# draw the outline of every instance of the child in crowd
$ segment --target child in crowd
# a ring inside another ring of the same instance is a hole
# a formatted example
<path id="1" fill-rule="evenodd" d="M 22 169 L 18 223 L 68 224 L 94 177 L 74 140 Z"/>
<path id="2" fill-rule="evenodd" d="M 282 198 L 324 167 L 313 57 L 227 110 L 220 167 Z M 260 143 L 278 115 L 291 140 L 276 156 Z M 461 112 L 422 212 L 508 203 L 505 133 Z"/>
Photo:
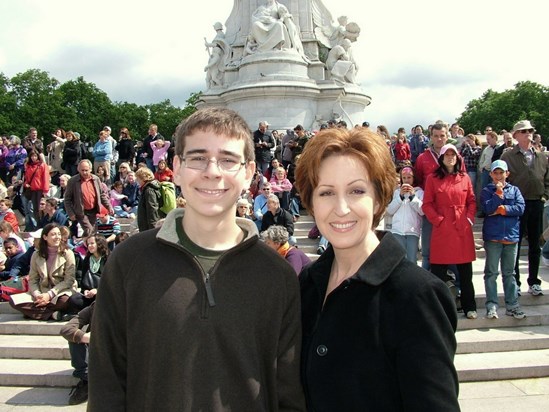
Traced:
<path id="1" fill-rule="evenodd" d="M 11 208 L 13 204 L 11 200 L 6 198 L 0 200 L 0 221 L 5 221 L 11 224 L 14 232 L 17 233 L 19 232 L 19 225 L 17 217 Z"/>
<path id="2" fill-rule="evenodd" d="M 286 176 L 286 171 L 281 165 L 279 167 L 273 170 L 273 175 L 270 180 L 272 194 L 276 195 L 279 198 L 281 207 L 286 210 L 289 210 L 289 206 L 290 192 L 293 186 L 292 184 Z"/>
<path id="3" fill-rule="evenodd" d="M 416 264 L 417 258 L 419 239 L 421 233 L 422 217 L 424 214 L 422 210 L 423 198 L 423 190 L 419 187 L 414 187 L 414 171 L 412 167 L 403 167 L 400 172 L 400 186 L 395 191 L 392 200 L 388 206 L 387 213 L 392 216 L 392 226 L 390 230 L 406 250 L 408 259 Z"/>
<path id="4" fill-rule="evenodd" d="M 150 145 L 153 151 L 153 164 L 154 168 L 153 173 L 158 166 L 160 160 L 166 160 L 168 150 L 171 144 L 171 141 L 165 141 L 161 139 L 158 139 L 151 142 L 150 141 Z"/>
<path id="5" fill-rule="evenodd" d="M 111 204 L 114 210 L 115 216 L 120 217 L 134 219 L 136 214 L 126 211 L 123 207 L 123 201 L 129 197 L 123 194 L 123 183 L 120 181 L 116 181 L 113 185 L 109 195 Z"/>
<path id="6" fill-rule="evenodd" d="M 169 182 L 173 182 L 173 172 L 168 166 L 166 160 L 162 159 L 158 163 L 156 171 L 154 174 L 156 180 L 160 182 L 168 181 Z"/>
<path id="7" fill-rule="evenodd" d="M 509 174 L 507 163 L 502 160 L 496 160 L 491 165 L 491 173 L 492 183 L 488 184 L 481 192 L 481 207 L 486 216 L 483 225 L 483 237 L 486 254 L 484 276 L 486 300 L 487 319 L 498 319 L 497 310 L 498 306 L 497 279 L 500 263 L 502 273 L 506 310 L 506 315 L 511 316 L 517 319 L 522 319 L 526 316 L 520 307 L 518 300 L 518 289 L 515 277 L 514 269 L 519 237 L 520 217 L 524 212 L 525 202 L 521 193 L 517 187 L 505 182 Z"/>

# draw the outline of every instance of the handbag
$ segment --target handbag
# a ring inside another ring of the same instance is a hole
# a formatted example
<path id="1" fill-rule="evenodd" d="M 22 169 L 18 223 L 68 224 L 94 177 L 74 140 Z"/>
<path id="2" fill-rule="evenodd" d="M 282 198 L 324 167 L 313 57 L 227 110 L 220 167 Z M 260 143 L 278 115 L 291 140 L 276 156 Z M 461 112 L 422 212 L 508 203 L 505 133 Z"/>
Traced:
<path id="1" fill-rule="evenodd" d="M 0 283 L 0 301 L 9 301 L 10 296 L 16 294 L 27 292 L 29 289 L 29 283 L 28 276 L 24 276 L 9 279 Z"/>
<path id="2" fill-rule="evenodd" d="M 99 286 L 101 277 L 97 274 L 93 273 L 89 270 L 87 270 L 82 277 L 81 288 L 83 290 L 88 290 L 97 289 Z"/>

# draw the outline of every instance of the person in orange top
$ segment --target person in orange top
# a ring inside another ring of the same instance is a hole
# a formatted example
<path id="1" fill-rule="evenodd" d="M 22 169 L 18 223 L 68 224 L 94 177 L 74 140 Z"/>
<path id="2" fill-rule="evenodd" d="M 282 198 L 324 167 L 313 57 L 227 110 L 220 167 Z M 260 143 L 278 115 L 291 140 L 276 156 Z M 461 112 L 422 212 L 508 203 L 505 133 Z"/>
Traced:
<path id="1" fill-rule="evenodd" d="M 166 160 L 161 159 L 158 163 L 156 171 L 154 174 L 155 179 L 159 181 L 159 182 L 170 181 L 168 182 L 173 182 L 173 172 L 167 165 L 167 164 Z"/>
<path id="2" fill-rule="evenodd" d="M 0 199 L 0 220 L 10 223 L 15 233 L 19 233 L 19 225 L 18 220 L 15 214 L 11 208 L 12 206 L 12 201 L 9 199 Z"/>

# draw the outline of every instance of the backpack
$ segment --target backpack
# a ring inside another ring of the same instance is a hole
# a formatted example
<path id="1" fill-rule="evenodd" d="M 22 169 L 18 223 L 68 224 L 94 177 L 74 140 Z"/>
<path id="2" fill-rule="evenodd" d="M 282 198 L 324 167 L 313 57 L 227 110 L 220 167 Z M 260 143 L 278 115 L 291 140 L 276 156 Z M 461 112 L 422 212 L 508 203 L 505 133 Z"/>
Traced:
<path id="1" fill-rule="evenodd" d="M 175 185 L 171 182 L 165 181 L 163 182 L 159 182 L 160 192 L 159 206 L 160 211 L 166 215 L 172 210 L 176 207 L 176 202 Z"/>

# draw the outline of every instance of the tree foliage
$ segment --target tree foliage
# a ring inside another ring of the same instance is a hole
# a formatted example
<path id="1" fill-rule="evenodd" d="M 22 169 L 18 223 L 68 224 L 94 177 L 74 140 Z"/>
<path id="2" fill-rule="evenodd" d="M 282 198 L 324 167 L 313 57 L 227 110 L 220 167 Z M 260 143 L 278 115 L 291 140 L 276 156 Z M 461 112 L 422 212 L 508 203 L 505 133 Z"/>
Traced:
<path id="1" fill-rule="evenodd" d="M 461 115 L 457 120 L 464 129 L 470 131 L 484 130 L 485 126 L 489 125 L 495 130 L 505 129 L 510 131 L 515 123 L 520 120 L 530 120 L 542 136 L 546 137 L 549 132 L 549 88 L 531 81 L 518 82 L 513 89 L 498 92 L 488 89 L 480 98 L 470 101 Z"/>
<path id="2" fill-rule="evenodd" d="M 94 84 L 85 81 L 83 77 L 68 81 L 62 84 L 46 72 L 36 69 L 31 69 L 23 73 L 19 73 L 10 79 L 0 72 L 0 133 L 17 135 L 21 137 L 26 135 L 30 127 L 36 127 L 41 136 L 48 136 L 58 127 L 79 132 L 83 140 L 94 143 L 101 128 L 106 125 L 112 127 L 114 137 L 120 128 L 127 127 L 134 139 L 142 138 L 151 123 L 156 123 L 163 134 L 169 139 L 181 120 L 187 117 L 196 110 L 196 102 L 201 93 L 192 93 L 183 108 L 175 106 L 168 100 L 143 106 L 127 102 L 112 102 L 108 95 Z M 49 143 L 49 138 L 45 137 L 45 143 Z"/>

